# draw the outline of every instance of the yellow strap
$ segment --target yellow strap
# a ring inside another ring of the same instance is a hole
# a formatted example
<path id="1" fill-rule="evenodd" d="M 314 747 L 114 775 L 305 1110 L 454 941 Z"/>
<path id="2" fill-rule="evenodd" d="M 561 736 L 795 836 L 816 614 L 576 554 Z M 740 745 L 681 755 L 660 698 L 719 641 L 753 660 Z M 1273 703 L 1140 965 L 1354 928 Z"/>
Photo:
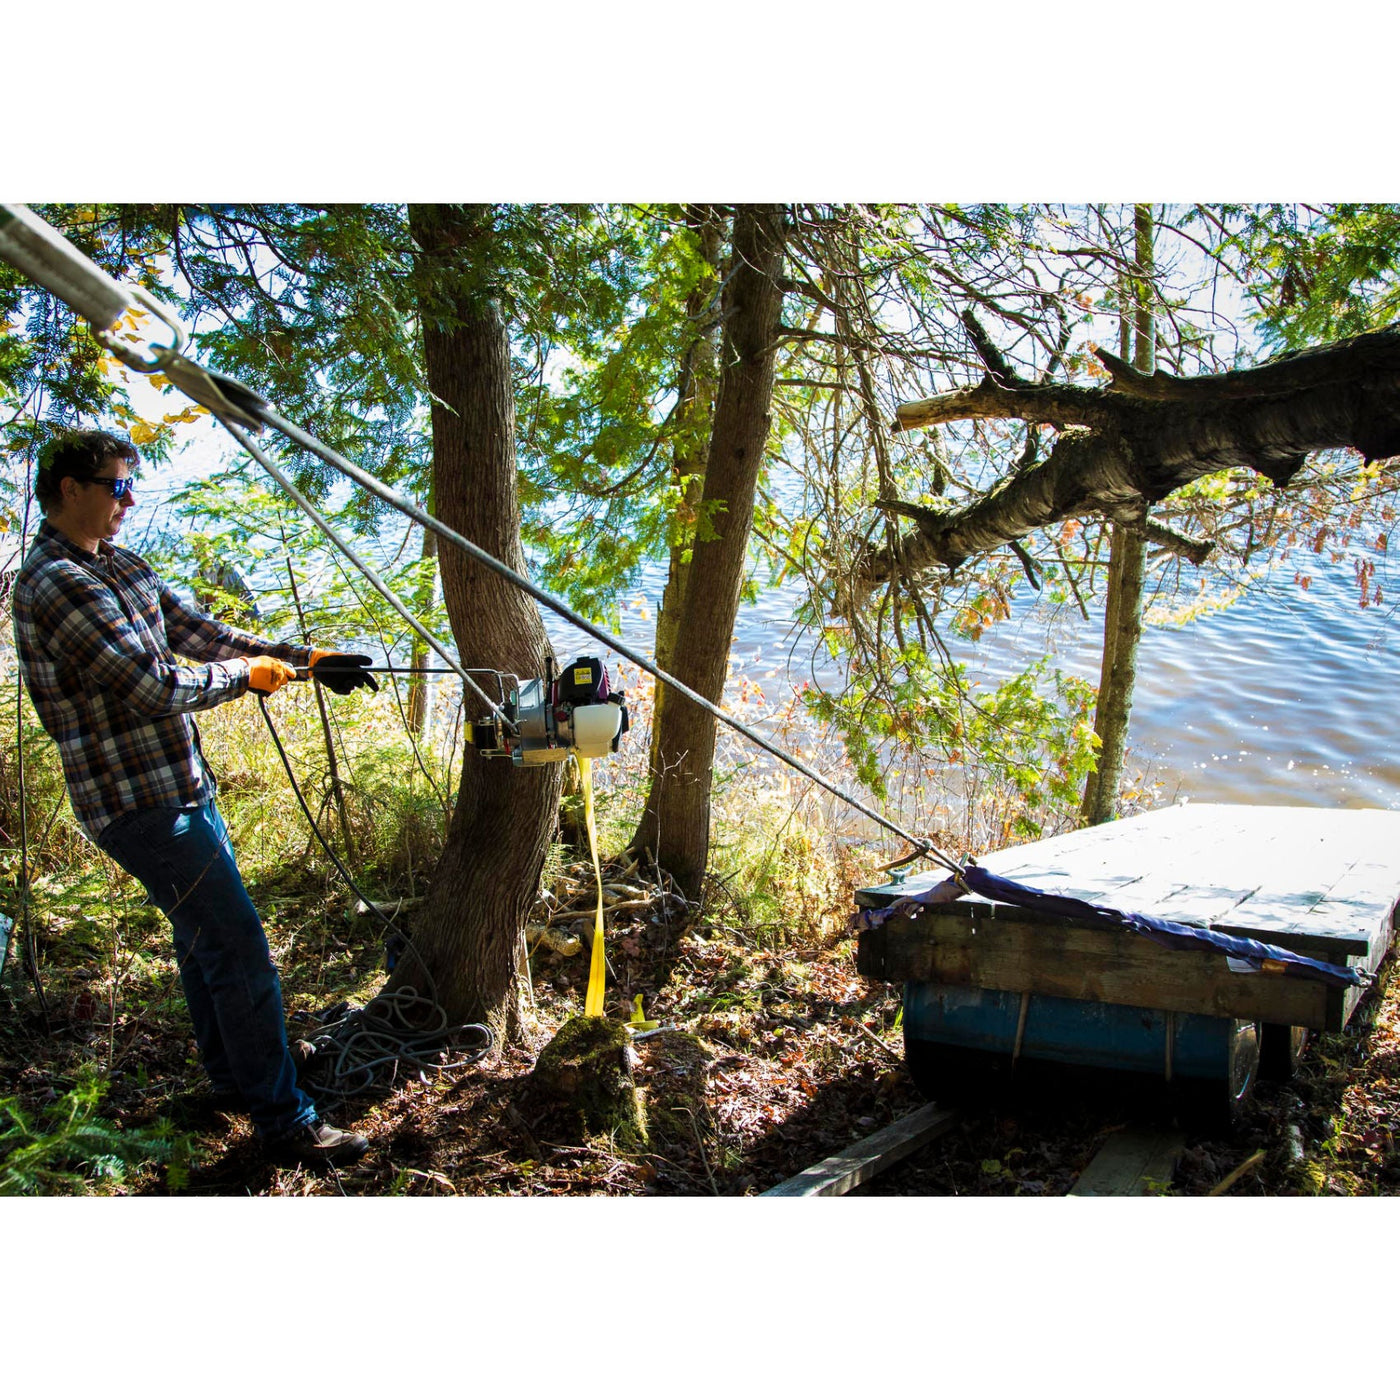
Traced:
<path id="1" fill-rule="evenodd" d="M 585 1003 L 585 1016 L 603 1016 L 604 1002 L 606 976 L 606 957 L 604 945 L 603 890 L 598 852 L 590 758 L 576 754 L 575 758 L 578 763 L 585 803 L 585 821 L 595 873 L 598 895 L 589 980 Z"/>
<path id="2" fill-rule="evenodd" d="M 660 1022 L 656 1020 L 650 1020 L 646 1018 L 643 1007 L 643 993 L 637 993 L 633 999 L 633 1009 L 628 1025 L 632 1031 L 637 1032 L 655 1029 L 659 1026 Z"/>

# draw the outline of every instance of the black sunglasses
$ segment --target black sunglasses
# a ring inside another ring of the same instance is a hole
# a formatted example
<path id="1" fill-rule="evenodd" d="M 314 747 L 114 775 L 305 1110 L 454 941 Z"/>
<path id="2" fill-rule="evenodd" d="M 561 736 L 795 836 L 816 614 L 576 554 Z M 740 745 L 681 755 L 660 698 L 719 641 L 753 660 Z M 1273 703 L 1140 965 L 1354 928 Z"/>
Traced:
<path id="1" fill-rule="evenodd" d="M 100 483 L 108 486 L 114 499 L 119 501 L 130 496 L 134 487 L 134 478 L 130 476 L 122 477 L 84 476 L 73 479 L 88 483 Z"/>

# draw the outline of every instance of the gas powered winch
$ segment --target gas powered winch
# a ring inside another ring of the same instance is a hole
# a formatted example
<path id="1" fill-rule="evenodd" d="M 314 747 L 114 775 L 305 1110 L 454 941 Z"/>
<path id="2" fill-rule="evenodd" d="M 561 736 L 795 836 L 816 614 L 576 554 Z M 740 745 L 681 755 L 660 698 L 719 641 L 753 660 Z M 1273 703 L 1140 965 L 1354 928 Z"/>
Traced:
<path id="1" fill-rule="evenodd" d="M 611 690 L 607 671 L 599 657 L 579 657 L 556 674 L 552 658 L 546 661 L 546 676 L 523 681 L 511 673 L 494 673 L 500 689 L 499 708 L 471 725 L 471 742 L 484 757 L 510 757 L 515 764 L 530 766 L 562 761 L 575 752 L 582 758 L 600 758 L 616 751 L 629 726 L 624 692 Z"/>

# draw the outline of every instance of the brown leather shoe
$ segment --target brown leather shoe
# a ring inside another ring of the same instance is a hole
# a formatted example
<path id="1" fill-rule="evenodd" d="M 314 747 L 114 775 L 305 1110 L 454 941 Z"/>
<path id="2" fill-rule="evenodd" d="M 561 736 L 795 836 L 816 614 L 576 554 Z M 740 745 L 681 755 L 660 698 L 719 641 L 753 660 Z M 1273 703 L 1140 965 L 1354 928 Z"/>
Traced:
<path id="1" fill-rule="evenodd" d="M 364 1136 L 337 1128 L 319 1120 L 270 1141 L 267 1145 L 268 1155 L 283 1165 L 346 1165 L 358 1160 L 369 1149 L 369 1141 Z"/>

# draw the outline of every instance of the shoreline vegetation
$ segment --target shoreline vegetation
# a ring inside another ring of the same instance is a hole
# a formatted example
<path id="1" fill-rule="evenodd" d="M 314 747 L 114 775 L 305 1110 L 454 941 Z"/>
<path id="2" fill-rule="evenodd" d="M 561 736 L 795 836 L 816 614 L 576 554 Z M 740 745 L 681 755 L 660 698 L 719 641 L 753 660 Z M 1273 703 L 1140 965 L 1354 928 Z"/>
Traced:
<path id="1" fill-rule="evenodd" d="M 25 757 L 34 926 L 49 1014 L 46 1022 L 23 965 L 18 921 L 0 993 L 0 1194 L 741 1195 L 758 1193 L 921 1104 L 902 1061 L 899 988 L 860 979 L 845 926 L 853 895 L 892 855 L 807 784 L 720 746 L 714 861 L 701 906 L 689 908 L 648 879 L 644 861 L 604 868 L 610 893 L 608 1018 L 626 1020 L 640 994 L 646 1017 L 676 1030 L 637 1042 L 635 1076 L 650 1126 L 647 1145 L 630 1149 L 604 1137 L 558 1143 L 529 1111 L 528 1074 L 541 1047 L 584 1006 L 587 918 L 571 918 L 570 898 L 593 883 L 565 804 L 528 932 L 530 978 L 518 997 L 523 1040 L 462 1071 L 410 1075 L 349 1101 L 349 1121 L 375 1143 L 362 1167 L 330 1179 L 263 1163 L 245 1119 L 213 1107 L 193 1049 L 163 916 L 142 902 L 141 889 L 80 836 L 72 822 L 53 751 L 25 708 Z M 1400 1191 L 1400 1166 L 1390 1133 L 1398 1096 L 1389 1078 L 1400 1058 L 1400 988 L 1388 972 L 1345 1033 L 1316 1040 L 1293 1084 L 1261 1086 L 1233 1138 L 1191 1138 L 1166 1194 L 1207 1195 L 1244 1161 L 1265 1154 L 1229 1187 L 1233 1195 L 1370 1195 Z M 254 706 L 230 704 L 204 716 L 201 727 L 246 878 L 282 971 L 293 1034 L 335 1003 L 364 1004 L 385 982 L 383 926 L 362 915 L 308 830 Z M 442 841 L 461 723 L 440 693 L 436 724 L 414 755 L 393 693 L 338 703 L 334 726 L 355 873 L 371 898 L 408 906 L 423 897 Z M 861 1189 L 869 1195 L 1058 1195 L 1066 1193 L 1128 1106 L 1108 1097 L 1042 1100 L 971 1114 L 936 1148 Z M 598 764 L 600 848 L 606 859 L 626 840 L 644 791 L 650 694 L 630 677 L 636 725 L 618 758 Z M 307 798 L 337 852 L 347 851 L 311 694 L 290 693 L 271 708 Z M 976 849 L 1007 834 L 1017 796 L 984 786 L 977 810 L 961 814 L 956 843 Z M 18 885 L 18 786 L 13 744 L 0 751 L 0 810 L 7 884 Z M 795 708 L 774 721 L 787 744 L 825 754 L 815 722 Z M 13 671 L 0 692 L 0 723 L 15 734 Z"/>
<path id="2" fill-rule="evenodd" d="M 142 315 L 119 316 L 94 336 L 20 266 L 0 276 L 0 394 L 8 403 L 7 484 L 0 521 L 15 546 L 35 523 L 27 483 L 53 444 L 76 424 L 101 421 L 132 440 L 153 485 L 176 466 L 167 496 L 151 491 L 142 557 L 212 612 L 237 620 L 256 601 L 259 632 L 363 649 L 423 666 L 429 652 L 402 629 L 408 616 L 461 655 L 533 678 L 543 671 L 549 635 L 531 592 L 610 625 L 650 566 L 656 664 L 707 704 L 724 698 L 807 760 L 869 797 L 864 820 L 956 854 L 985 853 L 1167 802 L 1221 792 L 1235 771 L 1285 801 L 1370 795 L 1400 772 L 1350 757 L 1387 748 L 1388 694 L 1318 676 L 1309 664 L 1345 650 L 1385 685 L 1375 649 L 1400 503 L 1400 204 L 463 203 L 37 204 L 36 216 L 112 277 L 141 284 L 190 326 L 201 363 L 279 407 L 250 417 L 275 433 L 283 463 L 342 531 L 370 544 L 385 580 L 370 587 L 242 454 L 207 474 L 179 470 L 208 407 L 153 372 L 136 391 Z M 641 1146 L 554 1131 L 527 1092 L 583 1005 L 586 883 L 562 764 L 516 772 L 464 755 L 474 711 L 439 691 L 436 727 L 421 727 L 427 689 L 324 698 L 291 686 L 269 706 L 317 817 L 372 901 L 404 918 L 417 963 L 389 971 L 383 925 L 358 917 L 305 823 L 257 705 L 236 702 L 204 716 L 205 748 L 223 786 L 221 805 L 281 969 L 294 1031 L 428 987 L 443 1021 L 489 1023 L 492 1056 L 452 1070 L 397 1067 L 390 1087 L 338 1106 L 375 1140 L 362 1170 L 329 1181 L 272 1173 L 258 1158 L 246 1125 L 203 1095 L 163 920 L 73 826 L 53 750 L 27 709 L 0 647 L 0 876 L 21 888 L 20 826 L 33 866 L 19 937 L 34 975 L 11 957 L 0 995 L 0 1156 L 14 1192 L 747 1194 L 906 1114 L 919 1101 L 904 1070 L 898 988 L 858 978 L 846 929 L 853 891 L 905 853 L 710 720 L 625 675 L 635 729 L 620 757 L 598 765 L 601 846 L 614 889 L 608 1022 L 595 1024 L 635 1057 L 630 1123 Z M 1249 1166 L 1231 1144 L 1193 1143 L 1167 1190 L 1389 1190 L 1395 1178 L 1387 991 L 1349 1039 L 1319 1041 L 1298 1081 L 1260 1095 L 1243 1130 L 1259 1132 Z M 1151 1105 L 1048 1099 L 971 1114 L 922 1165 L 889 1178 L 913 1194 L 1060 1194 L 1110 1126 Z M 1278 620 L 1227 637 L 1207 659 L 1184 631 L 1182 652 L 1164 676 L 1141 671 L 1143 622 L 1169 599 L 1176 621 L 1240 622 L 1250 601 L 1280 594 Z M 768 698 L 734 657 L 740 601 L 792 588 L 763 643 L 805 670 Z M 1031 593 L 1085 637 L 1089 650 L 1061 667 L 1056 646 L 1005 645 L 1019 600 Z M 1173 743 L 1158 772 L 1125 768 L 1129 737 L 1155 757 L 1138 720 L 1157 703 Z M 1312 630 L 1284 594 L 1355 602 Z M 674 1025 L 623 1047 L 621 1019 Z M 1263 664 L 1276 635 L 1291 641 L 1282 669 Z"/>

